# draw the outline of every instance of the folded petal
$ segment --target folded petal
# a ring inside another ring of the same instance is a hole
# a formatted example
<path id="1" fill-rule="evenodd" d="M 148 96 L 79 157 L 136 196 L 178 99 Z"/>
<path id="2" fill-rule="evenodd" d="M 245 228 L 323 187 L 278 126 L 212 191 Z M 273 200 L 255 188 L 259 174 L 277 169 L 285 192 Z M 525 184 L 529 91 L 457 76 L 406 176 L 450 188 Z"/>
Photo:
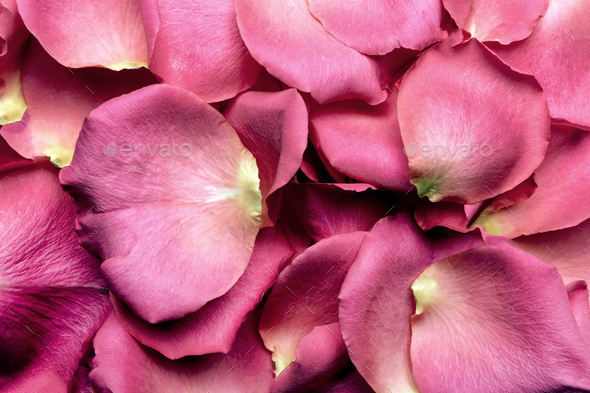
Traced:
<path id="1" fill-rule="evenodd" d="M 195 93 L 208 102 L 216 102 L 231 98 L 253 86 L 264 69 L 252 59 L 248 49 L 241 38 L 236 21 L 236 15 L 232 0 L 214 1 L 186 1 L 162 0 L 155 2 L 151 0 L 140 0 L 148 43 L 150 69 L 166 83 L 182 87 Z"/>
<path id="2" fill-rule="evenodd" d="M 512 0 L 490 1 L 471 0 L 467 1 L 451 0 L 443 0 L 443 4 L 457 24 L 459 28 L 469 32 L 471 36 L 481 41 L 497 41 L 505 45 L 525 39 L 533 32 L 539 20 L 545 13 L 549 5 L 549 0 L 537 0 L 524 3 Z"/>
<path id="3" fill-rule="evenodd" d="M 2 356 L 0 363 L 0 389 L 4 392 L 67 392 L 83 388 L 80 383 L 86 357 L 91 351 L 91 339 L 111 309 L 104 283 L 100 276 L 98 262 L 78 244 L 74 228 L 76 209 L 72 199 L 62 190 L 57 178 L 57 171 L 51 164 L 37 163 L 16 168 L 0 177 L 0 285 L 0 352 Z"/>
<path id="4" fill-rule="evenodd" d="M 3 127 L 1 133 L 16 151 L 28 158 L 36 159 L 47 156 L 58 166 L 70 165 L 77 139 L 85 117 L 96 107 L 108 100 L 156 82 L 152 74 L 147 69 L 115 71 L 98 68 L 88 68 L 76 70 L 70 70 L 56 62 L 41 46 L 37 40 L 31 39 L 24 59 L 22 73 L 22 87 L 28 106 L 26 115 L 21 122 Z"/>
<path id="5" fill-rule="evenodd" d="M 258 173 L 254 157 L 244 147 L 233 129 L 218 112 L 195 95 L 180 88 L 164 85 L 153 85 L 109 101 L 92 111 L 84 123 L 71 165 L 60 172 L 61 183 L 78 199 L 80 206 L 89 213 L 79 215 L 78 222 L 83 244 L 105 259 L 101 268 L 112 292 L 131 307 L 138 316 L 151 323 L 180 318 L 201 308 L 205 303 L 226 293 L 243 273 L 252 254 L 252 249 L 260 224 L 261 202 Z"/>
<path id="6" fill-rule="evenodd" d="M 27 28 L 59 63 L 67 67 L 75 68 L 101 66 L 116 70 L 147 66 L 147 48 L 145 34 L 138 0 L 79 1 L 75 2 L 59 1 L 52 1 L 41 4 L 33 0 L 17 0 L 18 9 Z"/>
<path id="7" fill-rule="evenodd" d="M 272 383 L 270 392 L 274 393 L 285 392 L 309 391 L 315 387 L 321 386 L 334 379 L 335 375 L 350 362 L 338 323 L 317 326 L 300 340 L 296 349 L 296 356 L 297 360 L 287 367 Z"/>
<path id="8" fill-rule="evenodd" d="M 231 351 L 227 354 L 215 354 L 171 360 L 152 350 L 143 346 L 133 339 L 118 322 L 113 312 L 98 332 L 94 341 L 96 355 L 93 361 L 93 369 L 90 374 L 91 379 L 100 392 L 136 393 L 141 392 L 171 392 L 186 393 L 215 391 L 233 393 L 258 393 L 268 391 L 272 378 L 272 367 L 269 353 L 264 347 L 256 330 L 259 312 L 255 312 L 242 324 Z"/>
<path id="9" fill-rule="evenodd" d="M 589 294 L 587 283 L 581 280 L 579 281 L 575 281 L 567 285 L 569 299 L 576 322 L 584 339 L 586 345 L 590 350 L 590 317 Z"/>
<path id="10" fill-rule="evenodd" d="M 0 125 L 11 123 L 21 119 L 26 108 L 26 105 L 21 87 L 21 68 L 25 44 L 29 36 L 29 33 L 23 23 L 20 15 L 17 11 L 16 3 L 13 1 L 2 0 L 0 3 L 0 43 L 2 46 L 0 50 Z"/>
<path id="11" fill-rule="evenodd" d="M 253 58 L 265 67 L 269 73 L 288 85 L 305 92 L 309 92 L 315 100 L 323 104 L 331 101 L 356 98 L 360 98 L 371 104 L 377 104 L 385 100 L 387 95 L 381 82 L 380 69 L 378 61 L 360 53 L 335 39 L 310 12 L 304 0 L 282 1 L 263 0 L 254 2 L 247 0 L 236 0 L 234 4 L 241 35 Z"/>
<path id="12" fill-rule="evenodd" d="M 307 145 L 308 125 L 307 107 L 300 94 L 294 88 L 278 92 L 258 92 L 254 91 L 246 92 L 231 100 L 227 108 L 223 113 L 227 120 L 235 129 L 244 145 L 255 157 L 259 168 L 260 180 L 260 188 L 263 200 L 278 189 L 286 184 L 294 177 L 302 162 L 303 154 Z"/>
<path id="13" fill-rule="evenodd" d="M 563 120 L 590 130 L 590 112 L 582 109 L 587 107 L 590 96 L 590 53 L 579 48 L 585 48 L 590 39 L 590 25 L 588 21 L 589 0 L 565 0 L 561 1 L 551 1 L 544 17 L 540 19 L 537 27 L 527 39 L 507 46 L 491 43 L 489 47 L 514 69 L 534 75 L 545 92 L 552 118 Z M 536 2 L 526 3 L 526 7 L 532 7 Z"/>
<path id="14" fill-rule="evenodd" d="M 336 235 L 330 238 L 322 240 L 310 247 L 293 261 L 280 275 L 269 296 L 264 308 L 260 323 L 260 334 L 267 348 L 273 352 L 272 358 L 275 365 L 275 372 L 277 376 L 296 359 L 296 350 L 299 340 L 309 333 L 317 326 L 330 324 L 338 321 L 338 294 L 349 267 L 353 261 L 365 232 L 354 232 L 346 234 Z"/>
<path id="15" fill-rule="evenodd" d="M 540 166 L 535 170 L 534 179 L 538 187 L 533 195 L 525 201 L 487 215 L 476 221 L 474 225 L 480 225 L 490 234 L 513 238 L 518 236 L 561 229 L 577 225 L 590 217 L 590 196 L 583 190 L 590 179 L 590 173 L 586 169 L 590 162 L 590 133 L 570 127 L 553 125 L 549 145 L 544 159 Z"/>
<path id="16" fill-rule="evenodd" d="M 429 238 L 421 232 L 408 214 L 398 214 L 397 216 L 384 218 L 377 223 L 374 228 L 364 239 L 358 254 L 345 279 L 340 294 L 339 319 L 342 331 L 351 359 L 360 373 L 377 393 L 400 392 L 417 392 L 412 376 L 412 367 L 410 359 L 410 319 L 415 309 L 415 302 L 411 287 L 413 282 L 425 268 L 434 262 L 482 243 L 481 236 L 475 232 L 448 239 L 439 239 Z"/>
<path id="17" fill-rule="evenodd" d="M 569 391 L 590 388 L 590 356 L 574 317 L 566 289 L 554 267 L 500 240 L 486 246 L 470 250 L 436 263 L 428 268 L 412 285 L 417 301 L 417 315 L 412 318 L 411 358 L 414 378 L 420 392 L 497 392 L 501 391 L 524 392 Z"/>
<path id="18" fill-rule="evenodd" d="M 216 299 L 210 301 L 197 311 L 181 319 L 152 325 L 139 318 L 123 303 L 112 296 L 114 308 L 121 325 L 134 337 L 143 344 L 156 350 L 172 360 L 186 356 L 220 352 L 226 353 L 230 351 L 237 332 L 242 322 L 260 301 L 264 294 L 274 283 L 280 270 L 287 264 L 295 253 L 280 222 L 277 226 L 263 229 L 259 232 L 249 264 L 244 273 L 236 283 L 227 293 Z"/>
<path id="19" fill-rule="evenodd" d="M 307 184 L 290 184 L 286 189 L 298 214 L 311 237 L 316 241 L 339 234 L 357 231 L 369 231 L 378 220 L 393 212 L 398 200 L 390 194 L 370 189 L 356 191 L 343 189 L 335 185 L 306 183 Z"/>
<path id="20" fill-rule="evenodd" d="M 401 47 L 409 49 L 421 50 L 444 38 L 441 26 L 443 13 L 442 4 L 438 1 L 380 1 L 357 0 L 350 2 L 333 2 L 318 0 L 308 0 L 311 14 L 321 21 L 324 27 L 339 40 L 363 53 L 371 55 L 383 55 Z"/>
<path id="21" fill-rule="evenodd" d="M 371 106 L 360 100 L 350 100 L 332 103 L 327 105 L 313 107 L 310 116 L 310 137 L 316 149 L 322 153 L 332 167 L 346 176 L 381 187 L 405 192 L 411 188 L 408 177 L 408 164 L 407 159 L 403 152 L 403 144 L 397 119 L 397 90 L 394 86 L 392 92 L 385 102 L 375 106 Z"/>
<path id="22" fill-rule="evenodd" d="M 402 137 L 409 160 L 410 182 L 415 185 L 420 196 L 428 196 L 431 201 L 447 200 L 468 204 L 475 203 L 512 189 L 529 177 L 542 160 L 549 140 L 550 121 L 548 108 L 541 89 L 534 77 L 514 72 L 480 43 L 473 39 L 451 48 L 446 42 L 427 51 L 403 78 L 398 99 L 398 113 Z"/>

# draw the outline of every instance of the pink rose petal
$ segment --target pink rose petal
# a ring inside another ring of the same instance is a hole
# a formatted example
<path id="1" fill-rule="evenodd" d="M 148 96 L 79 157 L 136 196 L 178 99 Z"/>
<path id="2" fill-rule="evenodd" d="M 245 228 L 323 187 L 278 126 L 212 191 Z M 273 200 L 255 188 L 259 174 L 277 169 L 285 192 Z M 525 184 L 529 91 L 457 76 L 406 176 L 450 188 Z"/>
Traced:
<path id="1" fill-rule="evenodd" d="M 542 160 L 549 138 L 549 112 L 541 88 L 533 77 L 517 73 L 504 64 L 483 45 L 473 39 L 451 48 L 446 42 L 427 51 L 403 78 L 398 99 L 398 113 L 402 137 L 409 160 L 410 180 L 416 187 L 420 196 L 428 196 L 431 201 L 449 200 L 466 204 L 472 204 L 510 190 L 529 177 Z"/>
<path id="2" fill-rule="evenodd" d="M 260 225 L 261 203 L 258 172 L 254 158 L 244 147 L 233 129 L 218 112 L 195 95 L 180 88 L 164 85 L 153 85 L 109 101 L 91 112 L 83 125 L 72 164 L 60 172 L 61 183 L 78 199 L 82 209 L 78 221 L 84 244 L 105 259 L 101 268 L 111 291 L 128 305 L 140 317 L 151 323 L 180 318 L 200 309 L 205 303 L 226 293 L 243 273 L 251 256 L 255 238 Z"/>

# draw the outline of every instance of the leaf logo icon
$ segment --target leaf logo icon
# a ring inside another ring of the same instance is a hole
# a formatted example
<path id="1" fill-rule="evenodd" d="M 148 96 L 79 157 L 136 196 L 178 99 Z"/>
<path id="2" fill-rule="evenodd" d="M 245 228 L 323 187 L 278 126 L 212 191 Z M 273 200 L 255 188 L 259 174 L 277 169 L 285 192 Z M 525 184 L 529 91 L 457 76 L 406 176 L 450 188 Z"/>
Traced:
<path id="1" fill-rule="evenodd" d="M 117 150 L 117 146 L 115 142 L 111 142 L 103 149 L 104 155 L 109 158 L 112 157 L 116 154 Z"/>

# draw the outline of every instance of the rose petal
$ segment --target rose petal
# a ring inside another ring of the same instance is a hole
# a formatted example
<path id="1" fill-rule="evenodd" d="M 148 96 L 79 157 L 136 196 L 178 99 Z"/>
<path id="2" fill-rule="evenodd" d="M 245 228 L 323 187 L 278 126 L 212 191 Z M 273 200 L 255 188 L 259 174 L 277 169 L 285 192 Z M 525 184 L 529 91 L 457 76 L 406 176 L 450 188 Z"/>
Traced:
<path id="1" fill-rule="evenodd" d="M 590 316 L 589 293 L 586 281 L 575 281 L 567 285 L 568 295 L 572 310 L 578 326 L 586 344 L 587 348 L 590 348 Z"/>
<path id="2" fill-rule="evenodd" d="M 236 0 L 234 4 L 240 33 L 254 59 L 264 66 L 268 72 L 288 85 L 311 94 L 315 100 L 323 104 L 331 101 L 356 98 L 360 98 L 371 104 L 377 104 L 385 100 L 388 94 L 382 89 L 379 62 L 348 47 L 327 32 L 319 21 L 312 16 L 304 0 L 295 0 L 295 2 L 264 0 L 254 2 L 247 0 Z"/>
<path id="3" fill-rule="evenodd" d="M 535 76 L 545 92 L 552 118 L 560 119 L 590 129 L 590 111 L 579 109 L 586 108 L 589 99 L 590 83 L 590 52 L 579 49 L 586 46 L 590 38 L 590 25 L 588 21 L 589 0 L 565 0 L 561 1 L 551 1 L 545 16 L 540 19 L 537 27 L 527 39 L 507 46 L 496 44 L 489 44 L 490 48 L 512 67 Z M 530 7 L 531 3 L 527 2 L 525 6 Z"/>
<path id="4" fill-rule="evenodd" d="M 401 47 L 409 49 L 421 50 L 444 38 L 441 28 L 443 10 L 440 2 L 431 0 L 425 1 L 389 1 L 379 0 L 375 1 L 361 0 L 350 2 L 330 2 L 314 0 L 308 1 L 311 14 L 323 23 L 324 28 L 339 40 L 363 53 L 371 55 L 383 55 Z"/>
<path id="5" fill-rule="evenodd" d="M 119 323 L 113 312 L 98 332 L 94 341 L 96 355 L 93 361 L 93 369 L 90 374 L 91 379 L 100 392 L 139 392 L 168 391 L 180 393 L 205 392 L 215 390 L 222 392 L 235 393 L 249 392 L 256 393 L 268 391 L 272 378 L 270 355 L 262 344 L 256 328 L 260 312 L 254 312 L 244 323 L 238 332 L 235 342 L 229 354 L 214 354 L 197 357 L 188 357 L 178 360 L 171 360 L 148 348 L 144 347 L 132 338 Z"/>
<path id="6" fill-rule="evenodd" d="M 236 16 L 232 0 L 216 1 L 188 1 L 160 0 L 156 2 L 149 0 L 140 0 L 148 43 L 150 69 L 166 83 L 182 87 L 195 93 L 208 102 L 216 102 L 231 98 L 254 85 L 261 73 L 262 67 L 253 60 L 240 35 L 236 21 Z"/>
<path id="7" fill-rule="evenodd" d="M 84 119 L 92 110 L 107 100 L 156 82 L 152 74 L 145 69 L 135 70 L 125 70 L 118 72 L 97 68 L 91 68 L 76 70 L 69 70 L 58 63 L 43 49 L 37 40 L 31 39 L 23 62 L 22 79 L 22 88 L 28 104 L 26 115 L 22 122 L 3 127 L 1 133 L 16 150 L 25 157 L 35 159 L 47 156 L 58 166 L 66 166 L 71 162 L 76 142 Z"/>
<path id="8" fill-rule="evenodd" d="M 492 1 L 494 2 L 474 0 L 465 1 L 453 0 L 443 0 L 444 7 L 448 10 L 460 29 L 468 31 L 472 36 L 480 41 L 497 41 L 505 45 L 524 39 L 530 35 L 536 27 L 539 20 L 545 13 L 549 5 L 549 0 L 537 0 L 524 3 L 512 0 Z"/>
<path id="9" fill-rule="evenodd" d="M 417 303 L 417 315 L 413 317 L 411 355 L 414 378 L 420 392 L 452 391 L 457 392 L 496 392 L 501 391 L 528 392 L 565 391 L 561 388 L 590 389 L 590 377 L 587 372 L 590 366 L 590 356 L 576 323 L 565 288 L 555 268 L 522 251 L 507 245 L 502 239 L 486 246 L 470 250 L 436 263 L 428 268 L 413 285 Z"/>
<path id="10" fill-rule="evenodd" d="M 405 192 L 411 188 L 408 177 L 408 166 L 407 159 L 403 152 L 403 145 L 397 119 L 397 90 L 394 86 L 392 92 L 385 102 L 375 106 L 371 106 L 359 100 L 352 100 L 333 103 L 326 105 L 313 107 L 310 116 L 310 137 L 315 147 L 328 161 L 331 166 L 344 175 L 381 187 Z"/>
<path id="11" fill-rule="evenodd" d="M 549 138 L 549 114 L 542 90 L 533 77 L 517 73 L 504 64 L 480 43 L 473 39 L 451 48 L 445 43 L 427 51 L 405 76 L 402 82 L 398 102 L 398 113 L 402 138 L 409 158 L 410 182 L 417 186 L 419 196 L 427 195 L 431 201 L 447 200 L 468 204 L 475 203 L 510 190 L 529 177 L 542 160 Z"/>
<path id="12" fill-rule="evenodd" d="M 407 214 L 398 214 L 397 216 L 385 218 L 376 223 L 374 228 L 364 239 L 358 254 L 345 279 L 340 294 L 339 318 L 342 332 L 352 360 L 359 372 L 377 393 L 394 392 L 416 392 L 412 376 L 410 358 L 410 319 L 414 311 L 414 298 L 410 287 L 421 271 L 434 262 L 482 243 L 481 236 L 476 232 L 449 239 L 431 239 L 425 236 Z"/>
<path id="13" fill-rule="evenodd" d="M 116 70 L 147 66 L 147 50 L 145 34 L 139 4 L 136 0 L 76 1 L 78 2 L 52 1 L 41 4 L 33 0 L 17 0 L 18 9 L 26 26 L 52 56 L 62 65 L 75 68 L 101 66 Z"/>
<path id="14" fill-rule="evenodd" d="M 256 306 L 264 294 L 274 283 L 279 272 L 295 253 L 280 223 L 277 226 L 263 229 L 259 232 L 249 264 L 244 273 L 236 283 L 227 293 L 216 299 L 212 300 L 196 312 L 178 320 L 152 325 L 139 318 L 123 303 L 112 296 L 114 308 L 121 325 L 134 337 L 143 344 L 156 350 L 171 359 L 177 359 L 185 356 L 221 352 L 225 353 L 229 352 L 242 321 Z"/>
<path id="15" fill-rule="evenodd" d="M 151 323 L 180 318 L 199 309 L 207 302 L 226 293 L 243 273 L 252 254 L 251 250 L 260 224 L 261 202 L 258 173 L 254 158 L 242 145 L 236 133 L 217 111 L 193 94 L 180 88 L 164 85 L 153 85 L 107 102 L 91 112 L 84 124 L 71 166 L 63 169 L 59 175 L 63 185 L 78 198 L 83 209 L 79 217 L 80 230 L 85 233 L 84 244 L 106 259 L 101 268 L 112 292 L 131 307 L 137 315 Z"/>
<path id="16" fill-rule="evenodd" d="M 533 195 L 528 199 L 520 203 L 487 215 L 476 221 L 473 225 L 480 225 L 490 234 L 513 238 L 518 236 L 561 229 L 574 226 L 590 217 L 590 199 L 584 185 L 590 180 L 590 174 L 586 169 L 590 161 L 590 133 L 572 128 L 561 126 L 553 126 L 545 158 L 541 164 L 535 171 L 535 181 L 538 187 Z M 547 212 L 560 212 L 557 214 L 547 214 Z"/>
<path id="17" fill-rule="evenodd" d="M 348 268 L 353 261 L 365 232 L 354 232 L 335 236 L 320 241 L 309 248 L 299 256 L 281 273 L 266 302 L 260 323 L 260 334 L 267 348 L 273 352 L 272 358 L 275 365 L 275 372 L 277 376 L 296 359 L 296 350 L 299 340 L 318 326 L 337 322 L 338 314 L 338 294 Z"/>

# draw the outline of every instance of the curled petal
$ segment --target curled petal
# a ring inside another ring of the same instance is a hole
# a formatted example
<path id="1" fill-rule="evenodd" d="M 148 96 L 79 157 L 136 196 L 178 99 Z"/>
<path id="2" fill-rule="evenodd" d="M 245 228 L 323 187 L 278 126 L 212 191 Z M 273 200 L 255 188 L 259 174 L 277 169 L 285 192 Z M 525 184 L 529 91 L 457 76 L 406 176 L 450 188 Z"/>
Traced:
<path id="1" fill-rule="evenodd" d="M 398 113 L 402 138 L 409 161 L 410 180 L 416 187 L 420 196 L 428 196 L 431 201 L 449 200 L 466 204 L 472 204 L 512 189 L 529 177 L 542 160 L 549 140 L 550 116 L 543 93 L 535 78 L 515 72 L 500 60 L 483 45 L 473 39 L 466 43 L 451 47 L 444 43 L 427 51 L 403 78 L 398 99 Z"/>
<path id="2" fill-rule="evenodd" d="M 261 0 L 253 2 L 248 0 L 238 0 L 234 2 L 239 29 L 252 57 L 265 67 L 269 73 L 288 85 L 305 92 L 310 92 L 313 98 L 321 104 L 337 100 L 360 98 L 371 104 L 377 104 L 385 100 L 387 95 L 382 87 L 379 62 L 348 47 L 333 37 L 311 13 L 304 0 L 286 1 Z"/>
<path id="3" fill-rule="evenodd" d="M 226 293 L 243 273 L 251 256 L 255 238 L 260 225 L 261 203 L 258 172 L 254 158 L 244 147 L 233 129 L 218 112 L 195 95 L 180 88 L 164 85 L 153 85 L 109 101 L 92 111 L 83 125 L 72 164 L 60 172 L 60 181 L 77 198 L 82 209 L 78 221 L 83 243 L 106 260 L 101 268 L 112 292 L 131 307 L 137 315 L 151 323 L 180 318 L 199 309 L 207 302 Z"/>
<path id="4" fill-rule="evenodd" d="M 33 0 L 17 0 L 18 9 L 26 26 L 52 56 L 63 66 L 75 68 L 101 66 L 115 70 L 147 66 L 147 48 L 145 34 L 138 0 L 127 0 L 81 1 L 74 2 L 52 1 L 41 4 Z"/>

